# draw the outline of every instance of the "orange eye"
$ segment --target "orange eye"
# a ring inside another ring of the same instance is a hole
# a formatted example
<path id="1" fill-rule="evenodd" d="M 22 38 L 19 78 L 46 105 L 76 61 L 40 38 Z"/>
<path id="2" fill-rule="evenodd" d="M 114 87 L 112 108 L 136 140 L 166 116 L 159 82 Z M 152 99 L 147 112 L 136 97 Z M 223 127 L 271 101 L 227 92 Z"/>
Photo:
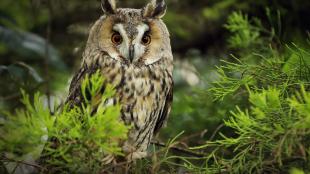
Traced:
<path id="1" fill-rule="evenodd" d="M 145 34 L 142 38 L 141 42 L 142 40 L 142 44 L 147 45 L 149 45 L 151 42 L 151 38 L 149 34 Z"/>
<path id="2" fill-rule="evenodd" d="M 122 36 L 117 32 L 116 32 L 112 35 L 111 40 L 114 44 L 118 45 L 122 43 Z"/>

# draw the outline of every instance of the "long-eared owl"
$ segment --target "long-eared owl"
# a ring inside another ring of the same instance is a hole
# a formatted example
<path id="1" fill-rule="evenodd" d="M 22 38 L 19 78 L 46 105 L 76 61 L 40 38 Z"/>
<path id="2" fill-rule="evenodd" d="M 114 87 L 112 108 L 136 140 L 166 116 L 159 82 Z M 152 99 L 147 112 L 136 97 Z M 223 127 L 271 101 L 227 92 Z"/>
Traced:
<path id="1" fill-rule="evenodd" d="M 121 120 L 126 124 L 133 125 L 128 134 L 128 140 L 122 144 L 122 148 L 127 157 L 131 159 L 141 158 L 146 156 L 146 150 L 154 134 L 158 132 L 167 118 L 171 108 L 173 83 L 172 75 L 173 67 L 173 57 L 170 44 L 169 32 L 161 19 L 164 15 L 166 11 L 166 5 L 164 0 L 153 0 L 141 9 L 117 8 L 115 0 L 102 0 L 102 7 L 104 15 L 92 26 L 83 56 L 82 64 L 79 71 L 72 80 L 67 101 L 72 105 L 79 105 L 82 101 L 80 85 L 82 80 L 85 76 L 99 70 L 106 79 L 107 82 L 115 86 L 116 96 L 112 100 L 112 104 L 120 103 L 121 107 Z"/>

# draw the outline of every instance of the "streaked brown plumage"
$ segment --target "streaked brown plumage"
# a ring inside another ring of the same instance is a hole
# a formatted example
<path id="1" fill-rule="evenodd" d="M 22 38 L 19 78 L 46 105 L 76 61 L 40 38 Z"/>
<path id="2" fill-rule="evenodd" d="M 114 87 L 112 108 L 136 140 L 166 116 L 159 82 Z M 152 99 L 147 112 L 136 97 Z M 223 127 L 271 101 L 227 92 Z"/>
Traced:
<path id="1" fill-rule="evenodd" d="M 122 144 L 123 151 L 127 154 L 129 159 L 136 159 L 146 156 L 146 150 L 154 134 L 158 132 L 167 118 L 171 108 L 173 80 L 172 77 L 173 61 L 168 30 L 160 18 L 165 14 L 166 6 L 163 0 L 154 0 L 142 9 L 116 9 L 114 0 L 104 0 L 102 6 L 105 13 L 94 25 L 91 30 L 86 48 L 83 57 L 82 65 L 79 71 L 72 80 L 67 101 L 73 105 L 78 105 L 83 102 L 80 89 L 80 84 L 85 75 L 94 73 L 99 69 L 108 82 L 114 85 L 116 89 L 116 98 L 111 99 L 109 103 L 114 104 L 118 102 L 121 104 L 121 119 L 127 124 L 132 124 L 133 126 L 129 133 L 127 141 Z"/>

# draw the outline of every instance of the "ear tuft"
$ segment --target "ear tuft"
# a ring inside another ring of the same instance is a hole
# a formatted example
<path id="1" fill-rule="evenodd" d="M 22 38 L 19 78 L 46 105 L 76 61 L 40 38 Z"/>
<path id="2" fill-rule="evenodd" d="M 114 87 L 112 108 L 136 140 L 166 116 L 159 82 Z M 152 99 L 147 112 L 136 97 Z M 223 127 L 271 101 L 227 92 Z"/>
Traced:
<path id="1" fill-rule="evenodd" d="M 105 14 L 115 14 L 116 12 L 116 1 L 114 0 L 101 0 L 101 4 L 102 10 L 103 10 Z"/>
<path id="2" fill-rule="evenodd" d="M 167 6 L 165 2 L 165 0 L 152 0 L 151 2 L 147 4 L 147 5 L 143 10 L 143 17 L 156 18 L 160 19 L 161 18 L 165 15 L 167 7 Z"/>

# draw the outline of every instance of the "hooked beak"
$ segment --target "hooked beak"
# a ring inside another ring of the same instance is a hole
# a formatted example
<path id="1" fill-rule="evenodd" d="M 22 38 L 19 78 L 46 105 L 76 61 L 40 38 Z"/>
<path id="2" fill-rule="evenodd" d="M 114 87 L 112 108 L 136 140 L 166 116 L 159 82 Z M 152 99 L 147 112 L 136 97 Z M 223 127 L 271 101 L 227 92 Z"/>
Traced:
<path id="1" fill-rule="evenodd" d="M 130 45 L 129 50 L 129 56 L 130 62 L 132 62 L 134 58 L 134 53 L 135 55 L 134 51 L 135 53 L 134 46 L 135 45 Z"/>

